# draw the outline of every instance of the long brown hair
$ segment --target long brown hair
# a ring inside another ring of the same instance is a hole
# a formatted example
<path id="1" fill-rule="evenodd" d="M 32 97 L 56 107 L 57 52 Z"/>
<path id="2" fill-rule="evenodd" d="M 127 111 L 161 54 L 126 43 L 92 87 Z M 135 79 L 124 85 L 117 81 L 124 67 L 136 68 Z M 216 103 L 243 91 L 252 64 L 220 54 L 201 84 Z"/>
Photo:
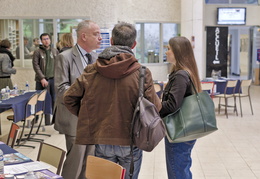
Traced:
<path id="1" fill-rule="evenodd" d="M 200 92 L 201 90 L 201 86 L 199 77 L 198 72 L 198 70 L 194 55 L 192 47 L 190 41 L 185 37 L 174 37 L 169 40 L 169 45 L 174 54 L 176 62 L 176 64 L 174 64 L 172 68 L 172 72 L 175 72 L 179 70 L 184 70 L 188 71 L 197 91 Z"/>

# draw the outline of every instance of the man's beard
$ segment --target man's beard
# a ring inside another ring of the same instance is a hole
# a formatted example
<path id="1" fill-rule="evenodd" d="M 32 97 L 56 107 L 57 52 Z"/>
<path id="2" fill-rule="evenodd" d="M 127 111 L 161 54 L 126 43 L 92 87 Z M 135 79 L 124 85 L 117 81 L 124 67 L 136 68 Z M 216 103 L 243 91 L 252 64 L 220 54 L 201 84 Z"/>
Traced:
<path id="1" fill-rule="evenodd" d="M 44 48 L 48 49 L 50 46 L 50 45 L 47 46 L 43 45 Z"/>

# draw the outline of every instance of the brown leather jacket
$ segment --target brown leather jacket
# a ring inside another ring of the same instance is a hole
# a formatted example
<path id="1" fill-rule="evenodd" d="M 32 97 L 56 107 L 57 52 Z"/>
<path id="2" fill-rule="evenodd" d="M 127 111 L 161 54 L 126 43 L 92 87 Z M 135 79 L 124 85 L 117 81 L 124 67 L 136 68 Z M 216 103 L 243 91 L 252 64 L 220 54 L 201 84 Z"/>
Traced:
<path id="1" fill-rule="evenodd" d="M 46 59 L 46 55 L 45 51 L 40 48 L 36 50 L 35 49 L 32 60 L 33 68 L 35 72 L 35 81 L 40 82 L 44 77 L 45 79 L 45 73 Z M 51 48 L 51 51 L 54 59 L 54 61 L 56 57 L 59 53 L 57 49 L 53 48 Z"/>
<path id="2" fill-rule="evenodd" d="M 140 65 L 132 54 L 122 53 L 107 60 L 105 59 L 97 59 L 97 62 L 85 68 L 84 72 L 66 92 L 64 95 L 64 102 L 66 106 L 73 114 L 78 116 L 78 120 L 76 140 L 76 144 L 99 144 L 122 145 L 130 145 L 130 130 L 133 113 L 138 98 L 139 82 L 139 71 Z M 156 93 L 153 86 L 153 81 L 151 73 L 149 69 L 146 69 L 146 77 L 144 90 L 145 90 L 144 96 L 150 101 L 155 104 L 159 111 L 161 107 L 161 102 Z"/>

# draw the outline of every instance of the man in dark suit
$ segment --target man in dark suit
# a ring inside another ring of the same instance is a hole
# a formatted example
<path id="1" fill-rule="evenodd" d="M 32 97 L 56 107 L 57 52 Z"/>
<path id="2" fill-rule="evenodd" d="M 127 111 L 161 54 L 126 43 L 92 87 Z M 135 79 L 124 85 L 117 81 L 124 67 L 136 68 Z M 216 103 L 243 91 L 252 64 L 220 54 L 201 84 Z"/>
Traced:
<path id="1" fill-rule="evenodd" d="M 72 48 L 63 52 L 57 56 L 55 67 L 55 77 L 54 75 L 56 94 L 57 94 L 55 103 L 54 112 L 54 128 L 62 134 L 65 134 L 67 153 L 62 172 L 63 179 L 84 179 L 85 175 L 86 159 L 87 155 L 94 155 L 94 145 L 79 145 L 75 144 L 77 121 L 77 117 L 68 111 L 63 102 L 63 94 L 72 84 L 83 72 L 84 68 L 89 64 L 94 63 L 97 58 L 97 55 L 93 50 L 100 48 L 101 40 L 102 40 L 99 26 L 95 22 L 86 20 L 79 23 L 76 30 L 77 34 L 77 44 Z"/>

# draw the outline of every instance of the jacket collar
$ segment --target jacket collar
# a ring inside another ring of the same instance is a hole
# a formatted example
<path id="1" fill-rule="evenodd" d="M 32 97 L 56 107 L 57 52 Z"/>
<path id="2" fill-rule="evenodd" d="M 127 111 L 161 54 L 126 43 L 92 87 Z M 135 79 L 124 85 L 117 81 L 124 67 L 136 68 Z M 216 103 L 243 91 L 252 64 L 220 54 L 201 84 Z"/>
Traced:
<path id="1" fill-rule="evenodd" d="M 80 74 L 83 72 L 84 68 L 82 64 L 81 57 L 79 52 L 76 46 L 75 45 L 72 49 L 73 58 L 72 56 L 72 58 L 77 67 L 78 70 Z"/>

